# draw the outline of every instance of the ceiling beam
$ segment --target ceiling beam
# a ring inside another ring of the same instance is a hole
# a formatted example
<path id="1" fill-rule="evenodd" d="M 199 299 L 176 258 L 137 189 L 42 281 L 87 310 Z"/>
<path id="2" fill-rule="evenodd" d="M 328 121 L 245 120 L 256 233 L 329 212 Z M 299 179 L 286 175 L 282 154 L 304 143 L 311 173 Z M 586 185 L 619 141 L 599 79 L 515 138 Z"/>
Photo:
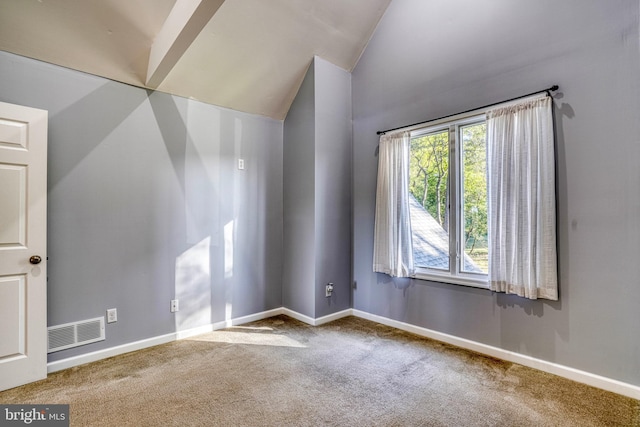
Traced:
<path id="1" fill-rule="evenodd" d="M 146 87 L 157 88 L 167 76 L 188 48 L 215 14 L 225 0 L 177 0 L 173 8 L 155 39 L 150 51 L 146 82 Z"/>

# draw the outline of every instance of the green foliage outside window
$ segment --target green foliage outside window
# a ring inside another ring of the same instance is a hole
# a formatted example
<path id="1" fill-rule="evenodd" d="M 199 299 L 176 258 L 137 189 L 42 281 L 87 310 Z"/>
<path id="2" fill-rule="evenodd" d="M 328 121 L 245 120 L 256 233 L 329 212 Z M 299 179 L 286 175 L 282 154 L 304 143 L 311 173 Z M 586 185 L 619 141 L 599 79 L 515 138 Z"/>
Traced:
<path id="1" fill-rule="evenodd" d="M 444 229 L 448 231 L 448 212 L 447 207 L 448 203 L 449 165 L 449 146 L 448 131 L 444 131 L 413 138 L 411 142 L 411 150 L 409 191 L 427 211 Z"/>
<path id="2" fill-rule="evenodd" d="M 487 193 L 486 142 L 486 124 L 482 122 L 461 127 L 462 151 L 462 175 L 463 231 L 463 244 L 465 251 L 477 266 L 486 272 L 488 268 Z M 445 130 L 414 137 L 411 141 L 409 192 L 448 233 L 449 201 L 449 130 Z"/>
<path id="3" fill-rule="evenodd" d="M 463 195 L 464 245 L 465 251 L 483 271 L 487 272 L 488 264 L 488 238 L 487 195 L 486 124 L 482 123 L 463 127 L 461 131 L 463 151 Z"/>

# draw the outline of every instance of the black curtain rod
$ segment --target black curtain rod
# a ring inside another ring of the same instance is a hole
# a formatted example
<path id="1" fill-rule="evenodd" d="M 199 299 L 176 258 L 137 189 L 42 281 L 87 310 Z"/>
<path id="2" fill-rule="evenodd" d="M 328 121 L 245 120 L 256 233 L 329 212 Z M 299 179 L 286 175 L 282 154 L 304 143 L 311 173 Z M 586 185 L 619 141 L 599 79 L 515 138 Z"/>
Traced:
<path id="1" fill-rule="evenodd" d="M 416 126 L 434 121 L 443 119 L 471 112 L 477 110 L 490 107 L 524 98 L 541 93 L 545 92 L 551 97 L 551 92 L 559 89 L 559 85 L 554 85 L 549 88 L 541 90 L 507 100 L 494 103 L 453 114 L 412 124 L 385 130 L 381 131 L 377 131 L 377 135 L 381 135 L 393 131 L 411 127 Z"/>

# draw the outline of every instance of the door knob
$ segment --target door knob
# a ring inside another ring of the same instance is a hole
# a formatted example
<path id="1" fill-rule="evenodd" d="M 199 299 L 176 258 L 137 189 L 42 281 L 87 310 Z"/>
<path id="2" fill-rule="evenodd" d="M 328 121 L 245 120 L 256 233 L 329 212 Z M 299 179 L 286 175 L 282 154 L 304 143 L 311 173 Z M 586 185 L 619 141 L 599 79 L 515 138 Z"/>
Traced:
<path id="1" fill-rule="evenodd" d="M 36 255 L 32 256 L 31 256 L 29 260 L 30 263 L 36 265 L 34 264 L 39 264 L 42 260 L 42 258 L 40 256 Z"/>

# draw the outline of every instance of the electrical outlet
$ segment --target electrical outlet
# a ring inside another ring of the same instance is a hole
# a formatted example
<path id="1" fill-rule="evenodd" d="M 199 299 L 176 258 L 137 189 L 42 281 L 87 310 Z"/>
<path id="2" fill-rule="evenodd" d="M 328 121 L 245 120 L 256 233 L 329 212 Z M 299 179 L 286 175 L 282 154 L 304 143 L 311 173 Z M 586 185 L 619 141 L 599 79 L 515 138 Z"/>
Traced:
<path id="1" fill-rule="evenodd" d="M 117 322 L 117 309 L 115 308 L 111 309 L 108 309 L 107 312 L 107 323 L 112 323 Z"/>
<path id="2" fill-rule="evenodd" d="M 333 283 L 330 283 L 326 285 L 326 290 L 325 295 L 326 297 L 330 297 L 332 296 L 333 288 Z"/>
<path id="3" fill-rule="evenodd" d="M 245 168 L 245 163 L 244 159 L 239 158 L 238 161 L 238 169 L 240 170 L 244 170 Z"/>
<path id="4" fill-rule="evenodd" d="M 175 312 L 179 311 L 179 300 L 175 299 L 173 300 L 171 300 L 170 306 L 170 310 L 172 313 Z"/>

